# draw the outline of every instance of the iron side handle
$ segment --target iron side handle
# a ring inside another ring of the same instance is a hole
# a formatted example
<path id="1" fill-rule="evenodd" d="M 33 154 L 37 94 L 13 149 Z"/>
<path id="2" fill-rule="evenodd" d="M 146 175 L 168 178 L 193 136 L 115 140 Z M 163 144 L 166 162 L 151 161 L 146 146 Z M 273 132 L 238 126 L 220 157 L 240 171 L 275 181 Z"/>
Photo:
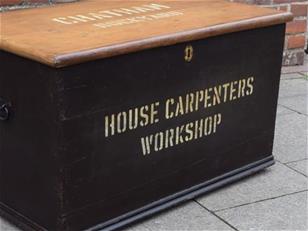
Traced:
<path id="1" fill-rule="evenodd" d="M 9 119 L 10 112 L 9 107 L 9 103 L 6 101 L 0 98 L 0 121 L 5 121 Z"/>

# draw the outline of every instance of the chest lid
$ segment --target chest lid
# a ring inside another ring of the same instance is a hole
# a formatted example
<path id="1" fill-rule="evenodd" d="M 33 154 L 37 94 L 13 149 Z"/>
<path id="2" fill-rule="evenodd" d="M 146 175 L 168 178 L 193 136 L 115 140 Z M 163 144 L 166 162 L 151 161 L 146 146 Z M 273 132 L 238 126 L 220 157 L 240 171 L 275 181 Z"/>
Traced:
<path id="1" fill-rule="evenodd" d="M 40 8 L 18 11 L 4 12 L 0 14 L 1 26 L 1 49 L 57 68 L 89 61 L 161 46 L 173 45 L 177 43 L 190 41 L 233 32 L 284 23 L 292 19 L 292 13 L 276 11 L 270 9 L 218 0 L 180 1 L 165 0 L 147 1 L 121 1 L 83 0 L 77 3 L 58 5 L 50 7 Z"/>

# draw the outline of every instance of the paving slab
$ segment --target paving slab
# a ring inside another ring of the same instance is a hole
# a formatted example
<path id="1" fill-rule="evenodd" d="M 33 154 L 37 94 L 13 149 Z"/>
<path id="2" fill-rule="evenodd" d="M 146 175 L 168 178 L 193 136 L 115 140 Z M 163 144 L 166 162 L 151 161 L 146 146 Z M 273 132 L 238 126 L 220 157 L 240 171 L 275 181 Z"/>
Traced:
<path id="1" fill-rule="evenodd" d="M 303 77 L 303 75 L 299 73 L 285 73 L 287 74 L 282 74 L 281 76 L 281 80 L 292 79 L 302 79 Z"/>
<path id="2" fill-rule="evenodd" d="M 280 98 L 278 102 L 280 104 L 278 105 L 284 106 L 296 112 L 306 115 L 308 115 L 308 96 L 297 96 L 295 97 L 288 97 Z"/>
<path id="3" fill-rule="evenodd" d="M 293 66 L 287 67 L 283 67 L 282 70 L 282 74 L 295 73 L 302 72 L 306 72 L 307 70 L 307 64 L 305 65 Z"/>
<path id="4" fill-rule="evenodd" d="M 308 80 L 308 71 L 304 72 L 299 73 L 302 75 L 303 75 L 304 79 L 307 80 Z"/>
<path id="5" fill-rule="evenodd" d="M 279 105 L 278 104 L 277 111 L 277 116 L 283 116 L 281 115 L 291 114 L 295 112 L 283 106 Z"/>
<path id="6" fill-rule="evenodd" d="M 300 96 L 306 96 L 307 98 L 308 92 L 308 81 L 304 79 L 303 75 L 302 78 L 298 79 L 288 79 L 282 80 L 280 81 L 279 98 L 291 97 Z"/>
<path id="7" fill-rule="evenodd" d="M 274 143 L 274 148 L 273 152 L 276 159 L 283 163 L 293 162 L 301 160 L 306 159 L 308 154 L 307 145 L 307 116 L 295 113 L 279 116 L 278 116 L 276 120 L 276 127 Z"/>
<path id="8" fill-rule="evenodd" d="M 1 217 L 0 218 L 0 231 L 22 231 L 16 227 L 5 220 Z"/>
<path id="9" fill-rule="evenodd" d="M 308 160 L 306 159 L 307 160 L 303 160 L 295 162 L 294 162 L 287 164 L 288 166 L 297 171 L 305 175 L 306 176 L 308 176 Z"/>
<path id="10" fill-rule="evenodd" d="M 140 224 L 129 228 L 124 231 L 149 231 L 147 230 L 156 231 L 189 231 L 194 230 L 199 231 L 204 230 L 234 230 L 222 221 L 195 202 L 191 202 L 175 208 L 163 213 L 151 219 L 147 220 Z"/>
<path id="11" fill-rule="evenodd" d="M 221 217 L 233 226 L 239 230 L 308 230 L 308 226 L 307 221 L 308 221 L 307 200 L 308 192 L 299 193 L 257 203 L 247 205 L 223 211 L 216 213 Z"/>
<path id="12" fill-rule="evenodd" d="M 302 191 L 307 189 L 307 178 L 282 164 L 278 163 L 266 170 L 244 179 L 236 183 L 199 198 L 197 201 L 207 208 L 212 211 L 217 211 L 241 205 L 271 198 Z"/>
<path id="13" fill-rule="evenodd" d="M 121 231 L 153 231 L 148 227 L 146 227 L 146 226 L 142 224 L 138 224 L 138 225 L 131 226 L 124 229 Z"/>
<path id="14" fill-rule="evenodd" d="M 286 66 L 282 67 L 282 74 L 289 73 L 304 72 L 308 72 L 308 62 L 306 57 L 308 56 L 306 54 L 305 56 L 305 60 L 303 65 L 290 66 Z"/>

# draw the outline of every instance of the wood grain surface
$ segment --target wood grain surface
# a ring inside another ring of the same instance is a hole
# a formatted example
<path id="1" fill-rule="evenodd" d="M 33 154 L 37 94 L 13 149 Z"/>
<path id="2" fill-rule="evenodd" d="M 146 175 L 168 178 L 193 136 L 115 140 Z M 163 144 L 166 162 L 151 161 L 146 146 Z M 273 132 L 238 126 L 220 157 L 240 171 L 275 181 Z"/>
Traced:
<path id="1" fill-rule="evenodd" d="M 284 23 L 292 19 L 292 14 L 259 7 L 217 0 L 187 1 L 118 1 L 85 0 L 81 2 L 34 9 L 1 13 L 1 41 L 0 48 L 15 54 L 35 60 L 53 67 L 62 67 L 102 58 L 114 56 L 156 47 L 172 45 L 182 42 L 186 42 L 228 33 L 257 28 Z"/>

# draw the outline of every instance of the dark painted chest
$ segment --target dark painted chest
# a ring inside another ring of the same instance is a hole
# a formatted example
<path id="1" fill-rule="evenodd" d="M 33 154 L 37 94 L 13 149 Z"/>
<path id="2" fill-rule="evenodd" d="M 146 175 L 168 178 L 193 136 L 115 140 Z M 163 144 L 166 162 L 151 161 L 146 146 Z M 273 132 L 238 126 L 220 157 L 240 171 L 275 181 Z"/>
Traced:
<path id="1" fill-rule="evenodd" d="M 274 164 L 272 149 L 281 63 L 284 38 L 285 22 L 291 18 L 290 14 L 248 6 L 217 1 L 188 3 L 182 2 L 136 2 L 100 4 L 100 1 L 87 1 L 71 5 L 9 13 L 3 13 L 4 28 L 0 54 L 0 99 L 0 213 L 26 230 L 55 230 L 114 229 L 209 191 Z M 35 14 L 32 20 L 25 20 Z M 25 17 L 24 21 L 15 19 Z"/>

